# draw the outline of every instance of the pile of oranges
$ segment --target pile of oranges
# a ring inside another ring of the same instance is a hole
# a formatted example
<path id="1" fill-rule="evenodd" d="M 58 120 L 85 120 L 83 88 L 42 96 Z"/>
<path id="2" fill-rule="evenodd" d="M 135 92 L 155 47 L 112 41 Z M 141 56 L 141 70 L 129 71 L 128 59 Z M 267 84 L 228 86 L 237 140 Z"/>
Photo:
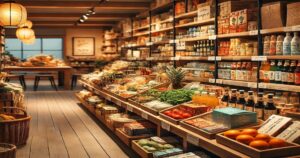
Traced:
<path id="1" fill-rule="evenodd" d="M 257 149 L 262 150 L 273 148 L 285 147 L 287 144 L 284 140 L 277 138 L 272 137 L 266 134 L 258 133 L 259 132 L 255 129 L 245 129 L 241 130 L 229 130 L 225 132 L 224 131 L 224 136 L 228 137 L 229 138 L 234 139 L 239 142 L 250 146 Z"/>

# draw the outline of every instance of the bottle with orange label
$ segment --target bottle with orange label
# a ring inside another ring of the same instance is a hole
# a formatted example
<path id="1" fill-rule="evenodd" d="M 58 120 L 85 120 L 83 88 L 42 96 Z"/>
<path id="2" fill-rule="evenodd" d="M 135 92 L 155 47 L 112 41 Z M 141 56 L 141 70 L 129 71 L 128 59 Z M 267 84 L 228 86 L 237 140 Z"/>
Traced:
<path id="1" fill-rule="evenodd" d="M 300 85 L 300 61 L 299 60 L 296 68 L 295 71 L 295 85 Z"/>

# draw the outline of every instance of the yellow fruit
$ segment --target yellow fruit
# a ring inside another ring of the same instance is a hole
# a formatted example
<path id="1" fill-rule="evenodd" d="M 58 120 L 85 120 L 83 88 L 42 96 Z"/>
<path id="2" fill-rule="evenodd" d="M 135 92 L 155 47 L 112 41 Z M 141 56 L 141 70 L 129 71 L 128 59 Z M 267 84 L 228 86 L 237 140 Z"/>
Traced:
<path id="1" fill-rule="evenodd" d="M 241 134 L 239 130 L 229 130 L 225 132 L 224 131 L 224 136 L 228 137 L 232 139 L 236 139 L 237 136 Z"/>

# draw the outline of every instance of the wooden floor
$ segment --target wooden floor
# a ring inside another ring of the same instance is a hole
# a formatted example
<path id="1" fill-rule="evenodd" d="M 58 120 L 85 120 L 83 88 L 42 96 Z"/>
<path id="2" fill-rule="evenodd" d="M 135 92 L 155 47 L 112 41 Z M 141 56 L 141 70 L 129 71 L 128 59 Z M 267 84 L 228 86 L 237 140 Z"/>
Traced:
<path id="1" fill-rule="evenodd" d="M 17 158 L 82 158 L 92 157 L 93 158 L 116 158 L 137 157 L 132 151 L 122 143 L 102 125 L 86 112 L 82 107 L 77 104 L 78 102 L 74 96 L 74 91 L 53 91 L 49 89 L 41 87 L 42 91 L 35 92 L 30 90 L 25 93 L 26 99 L 25 100 L 28 112 L 32 116 L 29 139 L 26 145 L 18 149 L 17 154 Z"/>

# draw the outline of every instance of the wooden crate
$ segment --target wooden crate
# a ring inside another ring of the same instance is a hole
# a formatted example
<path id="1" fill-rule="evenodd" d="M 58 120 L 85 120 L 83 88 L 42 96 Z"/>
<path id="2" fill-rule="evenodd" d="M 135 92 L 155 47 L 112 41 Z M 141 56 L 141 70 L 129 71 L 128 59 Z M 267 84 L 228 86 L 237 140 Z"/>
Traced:
<path id="1" fill-rule="evenodd" d="M 260 150 L 256 149 L 244 144 L 237 141 L 229 138 L 223 135 L 223 133 L 216 135 L 216 141 L 219 143 L 229 147 L 238 151 L 253 158 L 273 158 L 293 156 L 299 156 L 300 154 L 300 145 L 292 143 L 288 143 L 289 146 L 285 147 L 268 149 L 264 150 Z"/>
<path id="2" fill-rule="evenodd" d="M 142 158 L 153 158 L 153 154 L 152 153 L 147 151 L 143 148 L 137 143 L 137 140 L 133 140 L 132 143 L 132 149 Z"/>
<path id="3" fill-rule="evenodd" d="M 124 132 L 122 128 L 117 128 L 116 130 L 116 134 L 126 145 L 131 146 L 131 142 L 134 140 L 137 140 L 145 138 L 149 138 L 151 135 L 147 135 L 135 136 L 130 136 L 125 133 Z"/>

